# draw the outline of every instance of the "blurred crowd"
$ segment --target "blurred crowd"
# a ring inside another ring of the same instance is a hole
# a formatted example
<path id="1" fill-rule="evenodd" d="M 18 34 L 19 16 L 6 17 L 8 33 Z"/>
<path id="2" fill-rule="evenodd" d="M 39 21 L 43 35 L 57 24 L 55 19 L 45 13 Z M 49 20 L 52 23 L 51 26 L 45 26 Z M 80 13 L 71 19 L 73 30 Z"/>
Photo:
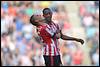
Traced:
<path id="1" fill-rule="evenodd" d="M 70 19 L 73 19 L 71 18 L 69 18 L 67 9 L 66 7 L 67 1 L 28 1 L 1 1 L 1 62 L 2 66 L 45 66 L 44 64 L 44 60 L 42 54 L 42 46 L 39 40 L 39 38 L 36 31 L 36 27 L 32 25 L 29 23 L 29 19 L 32 14 L 42 14 L 42 12 L 43 8 L 48 7 L 53 10 L 53 18 L 52 18 L 54 22 L 59 24 L 59 25 L 62 30 L 68 32 L 66 33 L 72 32 L 73 26 L 70 22 Z M 81 65 L 85 65 L 85 63 L 83 62 L 85 58 L 85 55 L 89 57 L 88 59 L 85 59 L 90 61 L 91 62 L 86 65 L 90 65 L 99 66 L 99 1 L 85 1 L 79 2 L 78 1 L 74 3 L 77 4 L 78 8 L 78 19 L 80 19 L 80 25 L 79 29 L 81 28 L 85 30 L 84 34 L 85 34 L 86 37 L 83 39 L 85 39 L 85 43 L 86 49 L 81 49 L 82 45 L 81 48 L 78 43 L 70 41 L 60 41 L 60 45 L 59 47 L 61 50 L 61 59 L 63 63 L 64 66 Z M 85 54 L 85 51 L 83 51 L 87 49 L 90 51 L 87 51 Z M 75 7 L 69 7 L 73 9 Z M 79 24 L 77 23 L 76 23 L 77 25 Z"/>

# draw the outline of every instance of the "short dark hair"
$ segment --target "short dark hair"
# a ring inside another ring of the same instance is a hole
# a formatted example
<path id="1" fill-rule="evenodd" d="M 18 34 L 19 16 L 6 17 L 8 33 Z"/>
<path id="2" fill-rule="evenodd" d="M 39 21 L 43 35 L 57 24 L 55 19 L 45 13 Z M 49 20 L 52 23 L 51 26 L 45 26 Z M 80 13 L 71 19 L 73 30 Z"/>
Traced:
<path id="1" fill-rule="evenodd" d="M 43 9 L 43 13 L 44 15 L 46 10 L 52 11 L 51 10 L 50 8 L 49 8 L 45 8 Z"/>
<path id="2" fill-rule="evenodd" d="M 31 24 L 36 26 L 36 24 L 34 23 L 36 23 L 35 20 L 34 16 L 33 14 L 30 18 L 30 22 Z"/>

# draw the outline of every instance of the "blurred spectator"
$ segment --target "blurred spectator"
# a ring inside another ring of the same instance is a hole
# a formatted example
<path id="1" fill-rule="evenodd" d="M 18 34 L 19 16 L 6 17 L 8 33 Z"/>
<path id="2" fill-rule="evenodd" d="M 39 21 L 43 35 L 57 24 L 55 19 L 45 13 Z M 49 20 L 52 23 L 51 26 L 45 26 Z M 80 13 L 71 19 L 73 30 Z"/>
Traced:
<path id="1" fill-rule="evenodd" d="M 95 53 L 92 55 L 93 65 L 99 66 L 99 48 L 97 48 Z"/>
<path id="2" fill-rule="evenodd" d="M 8 11 L 8 15 L 9 13 L 10 15 L 15 17 L 16 15 L 16 11 L 17 11 L 15 6 L 12 5 L 14 4 L 9 3 Z"/>
<path id="3" fill-rule="evenodd" d="M 22 33 L 24 37 L 28 40 L 32 39 L 32 35 L 33 31 L 31 30 L 33 30 L 33 26 L 31 24 L 27 23 L 25 23 L 22 29 L 22 32 L 24 33 Z"/>
<path id="4" fill-rule="evenodd" d="M 3 8 L 4 12 L 8 12 L 8 8 L 9 4 L 8 6 L 9 2 L 5 1 L 2 1 L 1 6 Z"/>
<path id="5" fill-rule="evenodd" d="M 26 54 L 26 47 L 27 43 L 25 38 L 22 38 L 22 40 L 17 42 L 16 44 L 16 48 L 20 49 L 19 50 L 19 54 L 23 55 Z"/>
<path id="6" fill-rule="evenodd" d="M 42 8 L 46 8 L 49 7 L 49 6 L 51 2 L 49 1 L 42 1 L 41 0 L 40 5 Z"/>
<path id="7" fill-rule="evenodd" d="M 91 14 L 87 13 L 86 12 L 83 18 L 83 24 L 85 27 L 89 27 L 93 25 L 93 18 Z"/>
<path id="8" fill-rule="evenodd" d="M 76 51 L 72 54 L 72 64 L 75 65 L 81 65 L 83 61 L 84 55 L 83 51 L 81 51 L 83 50 L 78 47 Z"/>
<path id="9" fill-rule="evenodd" d="M 20 66 L 32 66 L 33 65 L 31 60 L 30 59 L 27 55 L 21 55 L 20 59 L 21 57 L 20 62 L 21 63 Z M 23 62 L 23 60 L 24 60 L 24 61 Z"/>
<path id="10" fill-rule="evenodd" d="M 95 3 L 96 8 L 99 8 L 99 1 L 95 1 L 94 3 Z"/>
<path id="11" fill-rule="evenodd" d="M 88 40 L 94 37 L 96 30 L 96 28 L 94 27 L 87 27 L 86 31 L 87 39 Z"/>
<path id="12" fill-rule="evenodd" d="M 71 49 L 67 48 L 67 50 L 64 54 L 63 52 L 63 59 L 62 57 L 64 66 L 70 66 L 72 61 L 72 59 L 71 54 L 69 50 Z"/>
<path id="13" fill-rule="evenodd" d="M 14 21 L 16 24 L 16 31 L 21 31 L 23 26 L 24 21 L 23 23 L 22 18 L 23 14 L 19 13 L 18 15 L 17 13 L 16 19 L 15 17 Z"/>
<path id="14" fill-rule="evenodd" d="M 84 5 L 80 5 L 79 10 L 80 12 L 80 16 L 83 17 L 85 15 L 86 11 L 86 9 Z"/>
<path id="15" fill-rule="evenodd" d="M 7 33 L 8 31 L 8 29 L 6 25 L 5 19 L 5 15 L 3 13 L 1 16 L 1 36 L 3 33 Z"/>
<path id="16" fill-rule="evenodd" d="M 31 2 L 26 4 L 26 8 L 25 11 L 28 16 L 30 16 L 34 13 L 33 10 L 33 4 Z"/>

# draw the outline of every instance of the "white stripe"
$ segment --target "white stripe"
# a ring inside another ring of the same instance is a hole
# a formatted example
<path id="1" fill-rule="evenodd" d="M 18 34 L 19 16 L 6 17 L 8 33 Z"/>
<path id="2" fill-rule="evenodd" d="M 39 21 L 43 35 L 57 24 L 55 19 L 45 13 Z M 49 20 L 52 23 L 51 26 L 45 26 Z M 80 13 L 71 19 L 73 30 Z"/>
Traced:
<path id="1" fill-rule="evenodd" d="M 53 23 L 53 26 L 54 30 L 57 30 L 57 28 Z"/>
<path id="2" fill-rule="evenodd" d="M 53 25 L 51 25 L 51 29 L 52 33 L 55 33 L 55 30 Z"/>
<path id="3" fill-rule="evenodd" d="M 56 54 L 57 56 L 59 51 L 57 51 L 56 46 L 54 42 L 54 40 L 52 40 L 53 46 L 55 49 L 55 54 L 56 52 L 55 56 Z"/>
<path id="4" fill-rule="evenodd" d="M 52 42 L 52 52 L 54 56 L 54 51 L 55 45 L 53 39 Z"/>
<path id="5" fill-rule="evenodd" d="M 43 55 L 45 55 L 45 47 L 43 45 L 43 51 L 42 49 L 43 53 L 42 51 Z"/>
<path id="6" fill-rule="evenodd" d="M 54 34 L 56 32 L 56 28 L 54 24 L 52 23 L 51 29 L 52 28 Z"/>
<path id="7" fill-rule="evenodd" d="M 54 44 L 52 42 L 51 47 L 51 55 L 54 56 Z M 53 40 L 52 39 L 52 41 L 53 41 Z"/>
<path id="8" fill-rule="evenodd" d="M 46 30 L 52 37 L 54 35 L 53 31 L 48 28 L 46 28 Z"/>
<path id="9" fill-rule="evenodd" d="M 60 51 L 56 49 L 56 46 L 53 39 L 52 42 L 52 43 L 50 48 L 48 47 L 50 46 L 46 45 L 46 55 L 49 55 L 49 49 L 51 48 L 51 55 L 54 56 L 54 47 L 55 49 L 55 55 L 59 55 L 58 51 L 59 52 Z M 45 48 L 44 46 L 43 53 L 45 56 Z M 58 45 L 57 43 L 57 47 L 58 49 Z"/>

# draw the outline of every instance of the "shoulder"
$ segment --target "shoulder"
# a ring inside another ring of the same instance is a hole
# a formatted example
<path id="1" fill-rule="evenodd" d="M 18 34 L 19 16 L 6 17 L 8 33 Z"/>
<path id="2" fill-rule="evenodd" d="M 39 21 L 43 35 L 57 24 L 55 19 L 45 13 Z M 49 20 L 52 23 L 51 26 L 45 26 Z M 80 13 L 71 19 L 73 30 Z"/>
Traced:
<path id="1" fill-rule="evenodd" d="M 59 24 L 52 21 L 53 24 L 57 25 Z"/>
<path id="2" fill-rule="evenodd" d="M 59 24 L 53 22 L 53 23 L 59 30 Z"/>

